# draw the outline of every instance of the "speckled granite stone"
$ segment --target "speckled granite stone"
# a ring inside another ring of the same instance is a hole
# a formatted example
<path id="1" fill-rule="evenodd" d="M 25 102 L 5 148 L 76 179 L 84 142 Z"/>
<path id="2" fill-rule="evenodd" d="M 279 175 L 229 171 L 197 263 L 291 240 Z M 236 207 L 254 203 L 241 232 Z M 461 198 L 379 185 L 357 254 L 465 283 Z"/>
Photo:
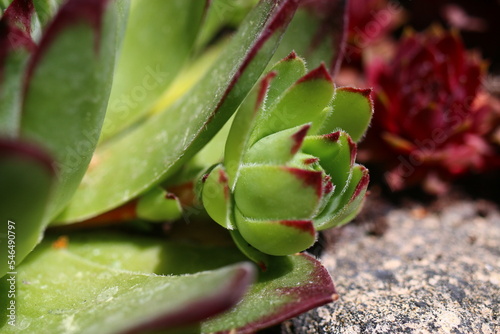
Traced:
<path id="1" fill-rule="evenodd" d="M 366 224 L 351 224 L 343 228 L 341 236 L 333 247 L 324 254 L 322 260 L 333 276 L 340 297 L 338 301 L 286 322 L 282 326 L 282 333 L 290 334 L 319 333 L 452 333 L 500 334 L 500 215 L 497 209 L 491 209 L 484 218 L 478 204 L 470 201 L 460 201 L 444 207 L 441 211 L 430 213 L 419 207 L 389 210 L 386 216 L 389 229 L 381 236 L 371 236 L 367 233 Z"/>

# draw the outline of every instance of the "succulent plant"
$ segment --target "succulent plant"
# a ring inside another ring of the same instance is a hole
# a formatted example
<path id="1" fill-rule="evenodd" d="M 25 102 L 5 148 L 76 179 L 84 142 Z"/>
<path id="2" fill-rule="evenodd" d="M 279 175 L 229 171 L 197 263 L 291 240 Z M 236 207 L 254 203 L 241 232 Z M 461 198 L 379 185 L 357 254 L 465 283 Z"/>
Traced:
<path id="1" fill-rule="evenodd" d="M 255 250 L 275 256 L 291 254 L 305 250 L 314 243 L 317 231 L 346 223 L 356 214 L 364 197 L 368 183 L 368 172 L 363 166 L 355 164 L 356 145 L 351 137 L 358 141 L 368 126 L 372 111 L 369 90 L 358 90 L 350 88 L 335 88 L 332 79 L 323 65 L 306 74 L 304 61 L 293 53 L 278 64 L 266 75 L 240 108 L 230 130 L 225 149 L 224 162 L 213 167 L 202 176 L 199 193 L 205 208 L 212 218 L 221 225 L 230 230 L 236 242 L 242 250 L 255 260 Z"/>
<path id="2" fill-rule="evenodd" d="M 304 60 L 292 56 L 283 61 L 253 89 L 268 67 L 293 49 L 303 52 L 308 63 L 318 67 L 322 61 L 333 65 L 338 58 L 342 20 L 330 25 L 333 34 L 317 35 L 323 23 L 295 0 L 232 1 L 228 0 L 72 0 L 62 1 L 2 0 L 0 6 L 5 11 L 0 20 L 0 259 L 0 292 L 9 291 L 9 308 L 2 307 L 1 333 L 97 333 L 140 333 L 150 331 L 180 329 L 188 333 L 225 332 L 251 333 L 333 300 L 336 292 L 332 280 L 320 262 L 305 254 L 293 254 L 286 244 L 278 256 L 264 258 L 267 270 L 263 273 L 242 254 L 220 226 L 207 220 L 223 242 L 206 239 L 204 244 L 194 244 L 162 232 L 180 225 L 196 230 L 179 219 L 187 209 L 179 198 L 166 190 L 200 155 L 200 151 L 239 108 L 227 146 L 234 155 L 250 159 L 251 147 L 239 147 L 238 126 L 251 129 L 245 121 L 255 118 L 255 125 L 268 109 L 253 113 L 257 100 L 260 108 L 275 100 L 282 107 L 294 106 L 295 124 L 286 120 L 279 131 L 297 132 L 295 159 L 276 165 L 322 181 L 312 188 L 311 201 L 321 202 L 329 211 L 325 217 L 315 216 L 318 229 L 343 222 L 353 215 L 362 196 L 352 196 L 352 190 L 363 192 L 367 177 L 364 169 L 353 165 L 354 145 L 345 132 L 358 139 L 366 127 L 372 111 L 363 90 L 335 88 L 324 65 L 305 76 Z M 278 133 L 259 138 L 251 148 L 257 149 L 262 140 L 271 140 L 268 153 L 273 155 L 279 145 L 286 145 L 286 137 L 280 142 Z M 323 154 L 333 154 L 337 151 L 343 171 L 330 172 Z M 95 219 L 105 216 L 108 221 L 127 221 L 116 229 L 106 229 Z M 266 256 L 236 239 L 236 243 L 254 260 Z M 322 160 L 305 166 L 295 166 L 306 153 Z M 216 162 L 216 156 L 203 156 L 200 165 Z M 231 167 L 226 163 L 222 168 L 240 170 L 240 163 Z M 236 30 L 229 38 L 223 33 L 229 29 Z M 289 179 L 290 186 L 299 186 L 296 179 Z M 324 153 L 318 146 L 329 147 Z"/>
<path id="3" fill-rule="evenodd" d="M 425 189 L 433 193 L 440 193 L 447 189 L 445 181 L 470 172 L 481 172 L 495 165 L 488 162 L 498 158 L 498 154 L 486 137 L 493 125 L 488 120 L 493 108 L 480 102 L 482 94 L 481 83 L 485 73 L 485 65 L 477 55 L 466 52 L 458 34 L 435 28 L 420 34 L 408 31 L 399 43 L 392 59 L 389 63 L 375 61 L 367 65 L 368 83 L 374 87 L 374 96 L 377 113 L 364 146 L 367 160 L 381 163 L 390 170 L 385 174 L 388 183 L 393 190 L 398 190 L 410 185 L 422 183 Z"/>

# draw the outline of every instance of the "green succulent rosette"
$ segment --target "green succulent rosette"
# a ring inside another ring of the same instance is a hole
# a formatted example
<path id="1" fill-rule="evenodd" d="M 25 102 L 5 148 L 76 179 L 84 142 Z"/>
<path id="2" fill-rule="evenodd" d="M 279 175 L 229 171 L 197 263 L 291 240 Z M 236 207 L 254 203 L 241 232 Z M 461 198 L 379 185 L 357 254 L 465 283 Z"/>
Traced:
<path id="1" fill-rule="evenodd" d="M 347 223 L 357 214 L 363 201 L 369 180 L 368 169 L 355 163 L 357 141 L 363 136 L 372 115 L 372 103 L 369 97 L 370 91 L 351 88 L 336 88 L 327 70 L 323 65 L 307 73 L 304 61 L 293 53 L 273 67 L 249 95 L 238 111 L 232 124 L 225 147 L 224 162 L 212 167 L 202 175 L 198 188 L 199 196 L 207 212 L 217 223 L 230 230 L 236 243 L 245 254 L 255 261 L 265 266 L 267 255 L 281 256 L 303 251 L 315 242 L 318 231 Z"/>

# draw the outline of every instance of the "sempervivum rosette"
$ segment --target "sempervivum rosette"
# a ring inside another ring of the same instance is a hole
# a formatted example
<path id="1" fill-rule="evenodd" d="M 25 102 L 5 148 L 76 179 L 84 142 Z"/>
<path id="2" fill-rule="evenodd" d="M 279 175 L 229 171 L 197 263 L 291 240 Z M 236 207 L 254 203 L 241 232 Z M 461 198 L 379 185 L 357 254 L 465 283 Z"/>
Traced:
<path id="1" fill-rule="evenodd" d="M 429 192 L 442 192 L 448 188 L 443 181 L 472 171 L 481 172 L 487 168 L 490 160 L 494 158 L 494 149 L 484 135 L 490 132 L 488 121 L 491 108 L 480 102 L 481 90 L 481 81 L 484 74 L 484 66 L 479 57 L 467 53 L 458 35 L 438 29 L 433 29 L 423 34 L 407 33 L 400 42 L 391 63 L 374 62 L 369 65 L 369 82 L 374 88 L 377 115 L 365 143 L 370 150 L 369 160 L 382 162 L 390 170 L 385 176 L 392 189 L 399 190 L 410 184 L 422 183 Z"/>
<path id="2" fill-rule="evenodd" d="M 324 65 L 306 74 L 304 61 L 293 54 L 277 64 L 263 79 L 239 110 L 234 121 L 226 144 L 224 162 L 213 167 L 204 175 L 200 184 L 200 196 L 209 215 L 221 225 L 230 230 L 237 244 L 252 259 L 262 262 L 257 254 L 286 255 L 304 250 L 313 244 L 316 238 L 316 231 L 346 223 L 356 215 L 364 198 L 369 179 L 367 169 L 355 163 L 356 149 L 355 141 L 362 137 L 371 117 L 372 109 L 368 91 L 346 88 L 336 89 Z"/>

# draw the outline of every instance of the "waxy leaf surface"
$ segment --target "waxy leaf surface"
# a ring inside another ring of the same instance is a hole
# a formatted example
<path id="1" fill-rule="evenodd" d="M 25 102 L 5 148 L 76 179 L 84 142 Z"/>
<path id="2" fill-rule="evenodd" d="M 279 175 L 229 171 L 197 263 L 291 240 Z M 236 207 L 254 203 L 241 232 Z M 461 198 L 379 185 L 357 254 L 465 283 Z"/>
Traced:
<path id="1" fill-rule="evenodd" d="M 138 195 L 154 184 L 162 181 L 174 173 L 179 166 L 195 154 L 222 126 L 229 118 L 258 79 L 272 55 L 281 35 L 297 5 L 295 0 L 267 0 L 260 3 L 249 15 L 221 57 L 203 79 L 189 92 L 172 106 L 163 112 L 154 115 L 138 127 L 126 135 L 99 148 L 96 152 L 93 163 L 83 180 L 72 202 L 64 214 L 60 217 L 60 221 L 79 221 L 115 207 Z"/>

